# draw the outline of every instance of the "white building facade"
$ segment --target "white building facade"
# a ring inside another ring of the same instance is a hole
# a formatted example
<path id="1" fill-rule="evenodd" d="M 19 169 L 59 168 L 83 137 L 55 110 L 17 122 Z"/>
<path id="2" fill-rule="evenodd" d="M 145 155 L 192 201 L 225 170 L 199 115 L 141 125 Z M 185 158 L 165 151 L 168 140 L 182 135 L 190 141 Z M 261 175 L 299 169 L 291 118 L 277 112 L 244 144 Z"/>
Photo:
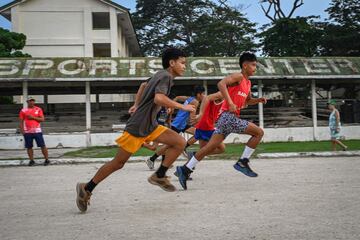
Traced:
<path id="1" fill-rule="evenodd" d="M 16 0 L 4 6 L 0 7 L 0 14 L 12 22 L 12 31 L 22 33 L 27 36 L 27 41 L 23 51 L 35 57 L 124 57 L 141 56 L 140 47 L 133 27 L 129 10 L 111 1 L 105 0 Z"/>

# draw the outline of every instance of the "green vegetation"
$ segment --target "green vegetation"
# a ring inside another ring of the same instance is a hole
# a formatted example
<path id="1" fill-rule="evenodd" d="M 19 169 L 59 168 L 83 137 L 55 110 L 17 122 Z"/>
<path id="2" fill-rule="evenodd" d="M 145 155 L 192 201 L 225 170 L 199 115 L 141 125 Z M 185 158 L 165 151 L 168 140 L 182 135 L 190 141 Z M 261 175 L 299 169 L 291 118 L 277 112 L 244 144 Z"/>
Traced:
<path id="1" fill-rule="evenodd" d="M 331 145 L 329 141 L 320 141 L 318 142 L 292 142 L 270 143 L 263 143 L 259 145 L 257 149 L 255 154 L 264 153 L 296 152 L 310 152 L 331 151 Z M 74 157 L 97 158 L 106 158 L 115 156 L 117 151 L 117 147 L 113 146 L 114 147 L 93 147 L 82 149 L 77 151 L 69 152 L 64 155 L 67 157 Z M 242 152 L 245 144 L 226 144 L 226 151 L 224 154 L 216 156 L 217 159 L 222 158 L 237 158 Z M 348 140 L 343 142 L 349 147 L 348 150 L 360 150 L 360 140 Z M 153 154 L 153 152 L 147 149 L 142 148 L 133 156 L 149 156 Z M 199 147 L 196 145 L 189 149 L 196 151 Z"/>

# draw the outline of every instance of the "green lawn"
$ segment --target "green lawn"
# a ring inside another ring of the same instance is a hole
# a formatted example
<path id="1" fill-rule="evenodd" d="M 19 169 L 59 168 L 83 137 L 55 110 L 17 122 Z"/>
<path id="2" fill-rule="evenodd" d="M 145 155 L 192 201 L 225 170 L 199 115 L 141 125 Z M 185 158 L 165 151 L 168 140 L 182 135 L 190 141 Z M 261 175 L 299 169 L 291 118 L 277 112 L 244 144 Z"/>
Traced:
<path id="1" fill-rule="evenodd" d="M 300 152 L 331 151 L 331 145 L 329 141 L 320 141 L 318 142 L 298 142 L 264 143 L 260 144 L 257 149 L 255 154 L 262 153 L 294 152 Z M 113 157 L 117 151 L 117 147 L 92 147 L 71 152 L 66 153 L 65 156 L 70 157 L 102 158 Z M 226 152 L 221 156 L 218 155 L 217 158 L 221 157 L 232 158 L 237 158 L 242 152 L 245 144 L 226 144 Z M 360 150 L 360 140 L 348 140 L 343 142 L 349 147 L 348 149 L 349 151 L 354 150 Z M 153 152 L 146 149 L 142 148 L 133 156 L 149 156 L 153 154 Z M 191 150 L 195 150 L 199 148 L 195 145 L 189 148 Z"/>

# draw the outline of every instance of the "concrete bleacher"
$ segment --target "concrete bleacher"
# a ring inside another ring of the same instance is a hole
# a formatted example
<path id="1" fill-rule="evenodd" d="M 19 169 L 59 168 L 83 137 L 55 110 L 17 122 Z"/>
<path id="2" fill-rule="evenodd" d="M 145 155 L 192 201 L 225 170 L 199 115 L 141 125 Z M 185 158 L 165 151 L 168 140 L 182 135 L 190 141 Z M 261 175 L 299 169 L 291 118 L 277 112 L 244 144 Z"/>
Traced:
<path id="1" fill-rule="evenodd" d="M 45 133 L 78 132 L 82 132 L 86 130 L 85 123 L 86 123 L 85 108 L 84 104 L 52 104 L 46 107 L 42 104 L 37 105 L 43 108 L 46 115 L 46 121 L 42 124 L 42 128 Z M 92 132 L 110 132 L 123 130 L 125 124 L 129 116 L 127 112 L 132 103 L 101 103 L 100 105 L 92 104 Z M 269 128 L 276 127 L 297 127 L 312 126 L 311 111 L 311 107 L 268 107 L 264 106 L 264 125 Z M 10 134 L 15 131 L 19 132 L 19 127 L 18 114 L 22 106 L 18 104 L 0 105 L 0 128 L 4 130 L 0 134 Z M 249 106 L 248 108 L 242 109 L 241 114 L 243 118 L 258 124 L 258 106 Z M 321 103 L 318 109 L 318 126 L 325 126 L 328 124 L 327 120 L 329 113 L 324 107 L 325 105 Z"/>

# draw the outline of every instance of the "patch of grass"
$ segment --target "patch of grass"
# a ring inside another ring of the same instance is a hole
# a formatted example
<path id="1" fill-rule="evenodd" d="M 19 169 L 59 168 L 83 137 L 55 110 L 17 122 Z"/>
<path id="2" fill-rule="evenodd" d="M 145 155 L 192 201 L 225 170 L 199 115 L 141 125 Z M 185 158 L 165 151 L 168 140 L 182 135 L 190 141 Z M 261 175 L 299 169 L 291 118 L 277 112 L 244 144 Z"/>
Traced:
<path id="1" fill-rule="evenodd" d="M 255 154 L 264 153 L 270 153 L 293 152 L 310 152 L 331 151 L 331 145 L 330 141 L 317 141 L 315 142 L 287 142 L 265 143 L 261 143 L 257 148 Z M 64 156 L 69 157 L 100 158 L 109 158 L 114 157 L 117 151 L 117 146 L 112 146 L 110 147 L 92 147 L 79 150 L 71 152 L 67 152 Z M 221 155 L 217 155 L 217 158 L 223 156 L 227 158 L 237 158 L 241 155 L 245 145 L 243 144 L 227 144 L 225 153 Z M 360 150 L 360 140 L 347 140 L 343 143 L 349 147 L 348 150 Z M 134 156 L 149 156 L 153 154 L 153 152 L 145 148 L 141 148 Z M 194 145 L 188 149 L 196 151 L 198 149 L 198 145 Z"/>

